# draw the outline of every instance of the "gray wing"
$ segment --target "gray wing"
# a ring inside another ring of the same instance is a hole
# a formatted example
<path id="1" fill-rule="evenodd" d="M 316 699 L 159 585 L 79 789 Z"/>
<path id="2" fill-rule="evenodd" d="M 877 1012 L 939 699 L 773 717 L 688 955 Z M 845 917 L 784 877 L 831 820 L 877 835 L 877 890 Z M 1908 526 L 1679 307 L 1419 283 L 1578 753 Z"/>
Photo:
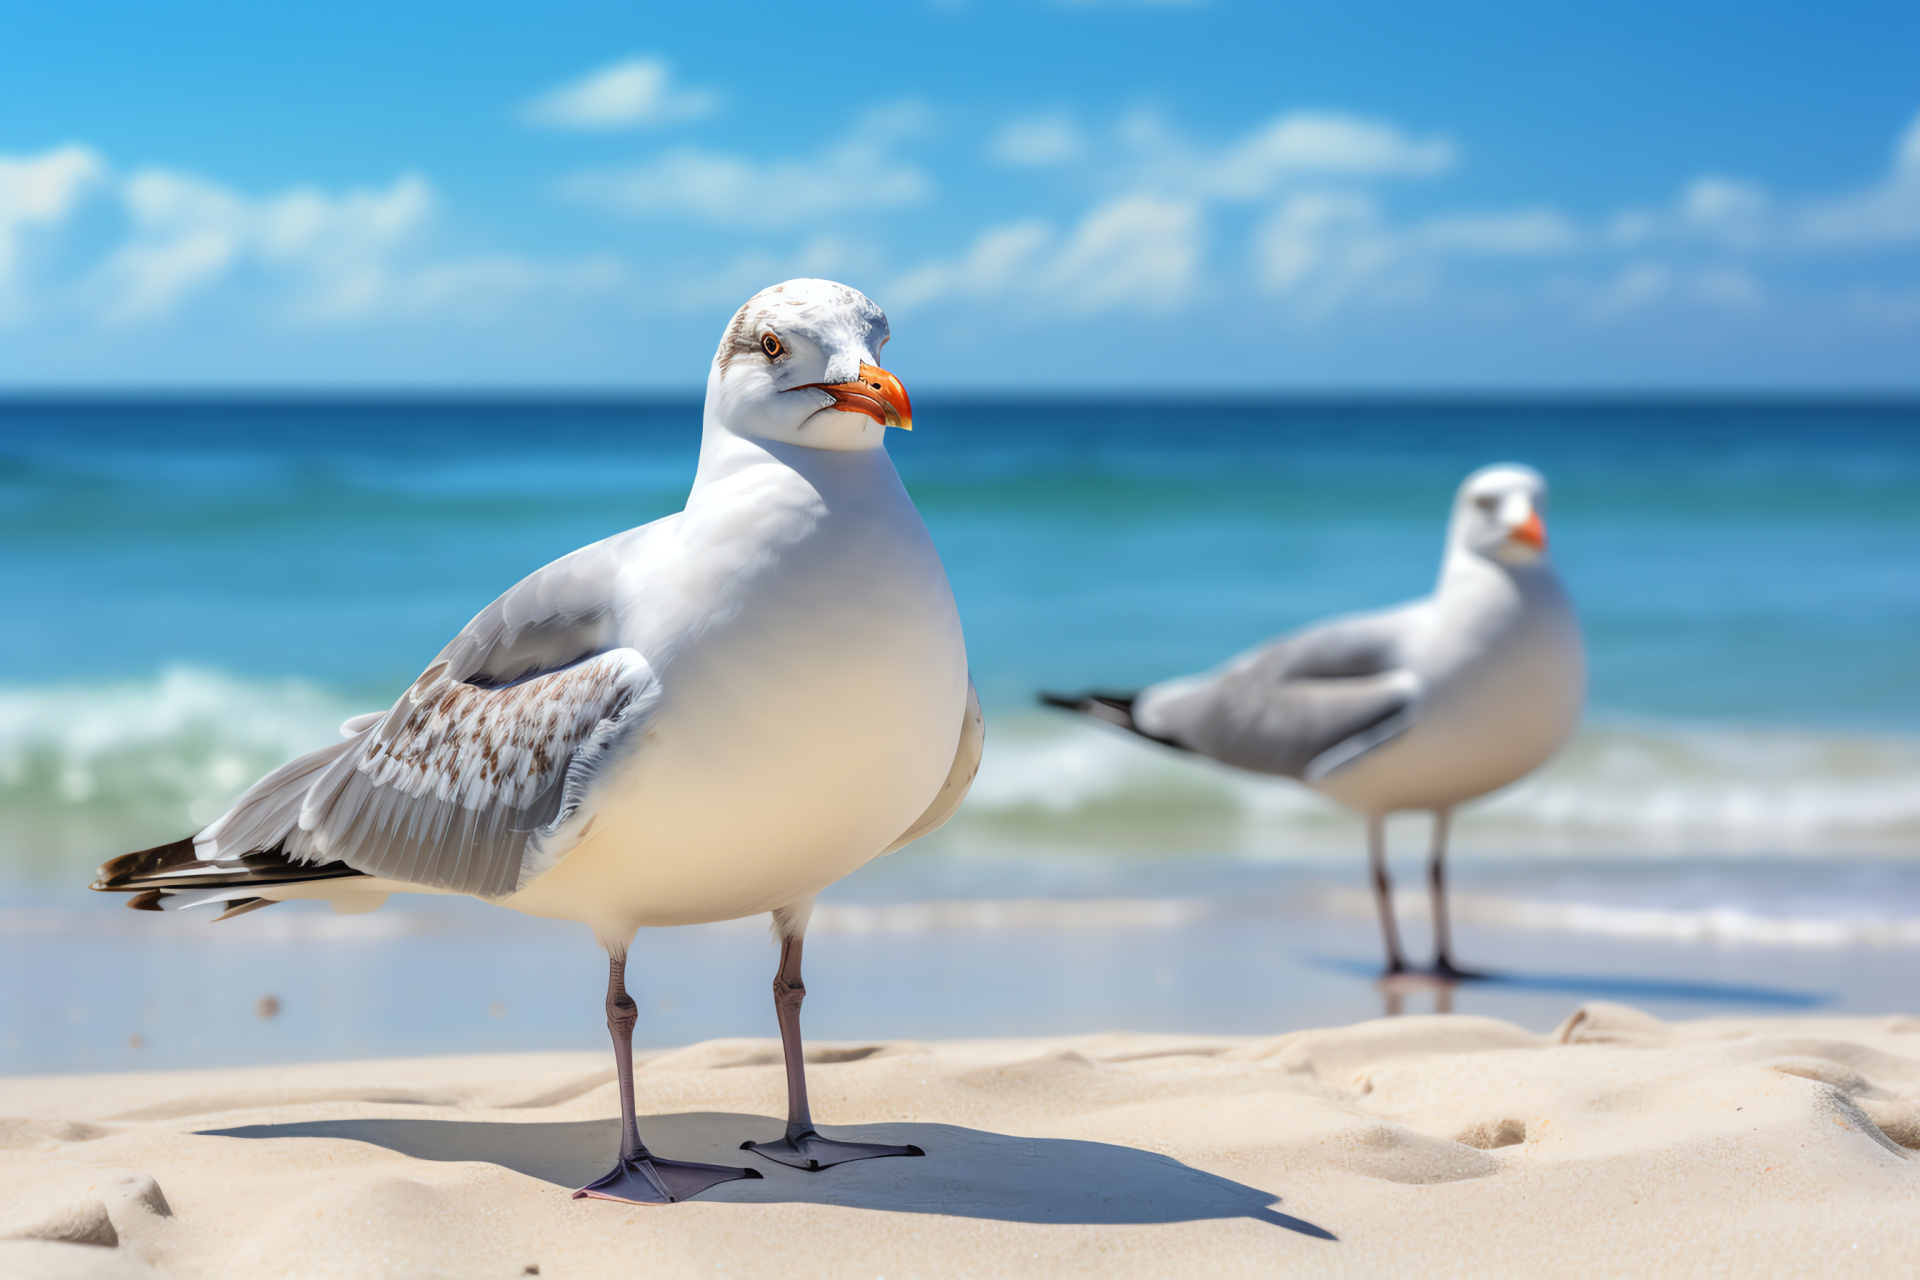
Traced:
<path id="1" fill-rule="evenodd" d="M 483 688 L 444 678 L 416 684 L 390 711 L 348 741 L 296 761 L 250 788 L 224 817 L 195 838 L 201 859 L 224 862 L 274 848 L 293 863 L 341 862 L 368 875 L 489 898 L 506 897 L 560 860 L 590 815 L 581 810 L 595 779 L 626 750 L 659 697 L 659 682 L 642 656 L 624 647 L 502 688 Z"/>
<path id="2" fill-rule="evenodd" d="M 947 778 L 927 809 L 882 855 L 892 853 L 945 824 L 953 815 L 967 794 L 978 771 L 984 748 L 984 718 L 973 682 L 969 677 L 967 699 L 955 755 Z"/>
<path id="3" fill-rule="evenodd" d="M 224 816 L 194 838 L 201 859 L 223 862 L 274 849 L 294 863 L 341 862 L 368 875 L 491 898 L 506 897 L 560 860 L 592 815 L 582 811 L 594 780 L 626 750 L 659 697 L 659 681 L 642 654 L 611 646 L 619 560 L 661 522 L 566 556 L 525 579 L 478 614 L 388 711 L 353 718 L 342 728 L 348 740 L 294 761 L 251 787 Z"/>
<path id="4" fill-rule="evenodd" d="M 453 680 L 481 686 L 501 686 L 543 672 L 554 672 L 611 647 L 618 623 L 613 606 L 622 567 L 644 554 L 644 544 L 668 530 L 677 517 L 669 517 L 577 550 L 537 570 L 497 598 L 470 621 L 429 666 L 420 681 L 435 677 L 438 666 Z"/>
<path id="5" fill-rule="evenodd" d="M 1142 691 L 1132 707 L 1133 720 L 1144 732 L 1240 768 L 1316 781 L 1404 731 L 1416 718 L 1420 693 L 1419 680 L 1403 665 L 1402 646 L 1410 615 L 1405 609 L 1338 620 L 1303 630 L 1241 656 L 1213 673 L 1165 682 Z"/>

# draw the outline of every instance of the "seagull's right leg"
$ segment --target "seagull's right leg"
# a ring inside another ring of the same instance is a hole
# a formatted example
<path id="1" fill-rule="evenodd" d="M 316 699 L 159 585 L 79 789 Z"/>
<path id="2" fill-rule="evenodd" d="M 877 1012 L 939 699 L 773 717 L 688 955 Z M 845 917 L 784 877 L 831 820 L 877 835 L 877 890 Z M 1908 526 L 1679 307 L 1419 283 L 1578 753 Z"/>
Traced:
<path id="1" fill-rule="evenodd" d="M 1449 981 L 1462 981 L 1480 979 L 1488 975 L 1458 968 L 1453 961 L 1445 861 L 1448 847 L 1451 811 L 1446 808 L 1435 809 L 1429 868 L 1429 886 L 1434 931 L 1436 958 L 1432 973 L 1438 978 Z"/>
<path id="2" fill-rule="evenodd" d="M 610 950 L 610 975 L 606 1004 L 608 1024 L 614 1045 L 622 1115 L 621 1141 L 618 1162 L 612 1171 L 574 1193 L 574 1198 L 596 1198 L 639 1204 L 666 1204 L 684 1200 L 716 1184 L 737 1179 L 763 1177 L 757 1170 L 666 1160 L 647 1150 L 638 1133 L 633 1079 L 632 1036 L 638 1009 L 624 987 L 625 947 Z"/>
<path id="3" fill-rule="evenodd" d="M 1386 975 L 1390 976 L 1405 973 L 1407 968 L 1402 952 L 1392 900 L 1391 883 L 1386 861 L 1385 814 L 1369 814 L 1366 819 L 1371 879 L 1380 918 L 1387 955 Z"/>
<path id="4" fill-rule="evenodd" d="M 741 1147 L 776 1162 L 812 1172 L 853 1161 L 884 1157 L 924 1156 L 924 1151 L 916 1145 L 890 1145 L 829 1139 L 818 1133 L 811 1118 L 799 1015 L 806 992 L 801 974 L 805 925 L 812 906 L 810 901 L 798 907 L 783 908 L 774 913 L 781 940 L 781 961 L 773 982 L 777 1021 L 781 1029 L 789 1102 L 789 1114 L 785 1137 L 771 1142 L 742 1142 Z"/>

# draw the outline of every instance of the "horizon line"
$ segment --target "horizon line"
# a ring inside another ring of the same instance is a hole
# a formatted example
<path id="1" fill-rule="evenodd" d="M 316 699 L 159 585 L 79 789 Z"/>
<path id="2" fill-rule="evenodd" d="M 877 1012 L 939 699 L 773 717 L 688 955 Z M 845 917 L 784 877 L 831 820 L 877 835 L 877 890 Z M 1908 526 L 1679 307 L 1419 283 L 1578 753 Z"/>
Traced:
<path id="1" fill-rule="evenodd" d="M 1920 387 L 1745 387 L 1685 386 L 1599 387 L 1302 387 L 1193 390 L 1179 387 L 990 389 L 938 385 L 914 391 L 916 398 L 954 403 L 1074 402 L 1084 404 L 1161 404 L 1173 401 L 1210 404 L 1522 404 L 1838 404 L 1920 408 Z M 242 386 L 206 385 L 0 387 L 0 408 L 33 405 L 143 403 L 257 403 L 420 404 L 549 403 L 700 404 L 704 388 L 556 386 L 314 385 Z"/>

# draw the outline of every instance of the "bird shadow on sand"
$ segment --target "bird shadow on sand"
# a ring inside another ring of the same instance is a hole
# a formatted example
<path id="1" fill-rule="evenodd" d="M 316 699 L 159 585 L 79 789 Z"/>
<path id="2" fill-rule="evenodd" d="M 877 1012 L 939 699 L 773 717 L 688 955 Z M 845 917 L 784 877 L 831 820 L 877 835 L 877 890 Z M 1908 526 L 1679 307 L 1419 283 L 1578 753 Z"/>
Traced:
<path id="1" fill-rule="evenodd" d="M 1011 1136 L 947 1125 L 910 1123 L 822 1127 L 831 1138 L 922 1147 L 926 1157 L 864 1160 L 809 1174 L 739 1151 L 741 1141 L 779 1138 L 783 1121 L 745 1114 L 687 1113 L 642 1118 L 642 1131 L 651 1149 L 668 1158 L 757 1168 L 763 1179 L 724 1183 L 699 1195 L 706 1202 L 828 1204 L 853 1208 L 1054 1224 L 1155 1224 L 1245 1217 L 1326 1241 L 1338 1238 L 1320 1226 L 1273 1210 L 1278 1197 L 1151 1152 L 1092 1141 Z M 489 1162 L 571 1190 L 605 1173 L 619 1141 L 617 1120 L 547 1123 L 483 1122 L 403 1118 L 367 1118 L 300 1122 L 203 1131 L 203 1135 L 247 1139 L 325 1138 L 365 1142 L 423 1160 Z"/>

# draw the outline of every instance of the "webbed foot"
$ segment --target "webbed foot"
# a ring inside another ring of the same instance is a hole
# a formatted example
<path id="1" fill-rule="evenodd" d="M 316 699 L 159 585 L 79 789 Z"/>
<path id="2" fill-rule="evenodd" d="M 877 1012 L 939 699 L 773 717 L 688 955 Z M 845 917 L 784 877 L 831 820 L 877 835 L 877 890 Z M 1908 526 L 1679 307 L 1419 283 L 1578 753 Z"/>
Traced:
<path id="1" fill-rule="evenodd" d="M 812 1128 L 801 1133 L 770 1142 L 744 1142 L 741 1148 L 781 1164 L 808 1171 L 817 1171 L 848 1162 L 882 1157 L 903 1156 L 925 1156 L 923 1149 L 911 1144 L 903 1146 L 842 1141 L 825 1138 Z"/>
<path id="2" fill-rule="evenodd" d="M 1487 973 L 1459 968 L 1448 958 L 1441 956 L 1427 972 L 1435 979 L 1451 983 L 1466 982 L 1491 979 L 1492 975 Z"/>
<path id="3" fill-rule="evenodd" d="M 624 1158 L 607 1174 L 573 1193 L 573 1198 L 595 1198 L 634 1204 L 668 1204 L 685 1200 L 717 1184 L 737 1179 L 758 1179 L 764 1176 L 754 1169 L 667 1160 L 657 1156 L 648 1155 L 638 1158 Z"/>

